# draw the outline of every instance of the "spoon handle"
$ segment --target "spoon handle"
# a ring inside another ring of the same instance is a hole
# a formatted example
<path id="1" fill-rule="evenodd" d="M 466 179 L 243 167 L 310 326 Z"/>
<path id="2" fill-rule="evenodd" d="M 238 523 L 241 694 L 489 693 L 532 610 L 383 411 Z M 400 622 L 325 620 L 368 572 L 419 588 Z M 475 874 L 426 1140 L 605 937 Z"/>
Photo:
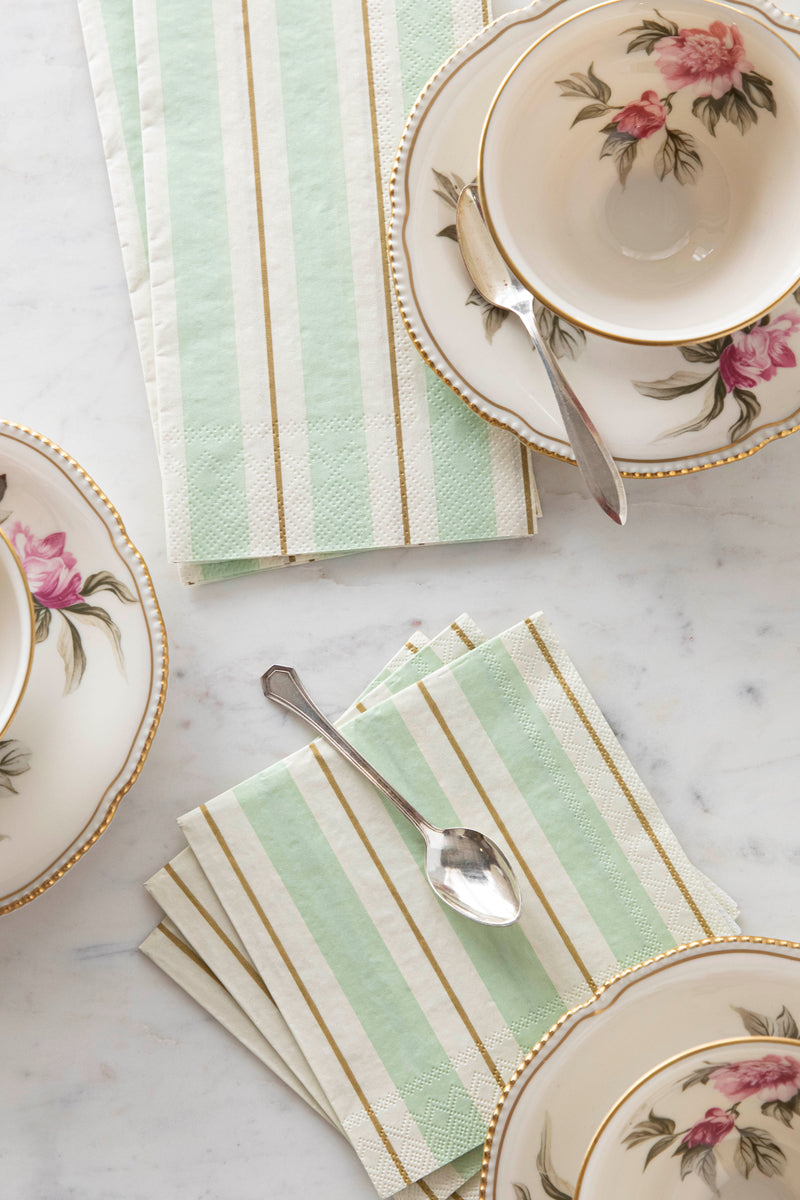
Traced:
<path id="1" fill-rule="evenodd" d="M 262 690 L 267 698 L 299 715 L 337 750 L 398 808 L 401 814 L 409 820 L 425 838 L 435 830 L 358 751 L 319 710 L 306 691 L 296 671 L 290 667 L 272 665 L 261 678 Z"/>
<path id="2" fill-rule="evenodd" d="M 624 525 L 627 517 L 627 497 L 617 466 L 589 416 L 573 390 L 537 326 L 531 297 L 531 304 L 514 309 L 525 325 L 548 375 L 570 443 L 574 451 L 577 464 L 593 497 L 608 516 L 620 525 Z"/>

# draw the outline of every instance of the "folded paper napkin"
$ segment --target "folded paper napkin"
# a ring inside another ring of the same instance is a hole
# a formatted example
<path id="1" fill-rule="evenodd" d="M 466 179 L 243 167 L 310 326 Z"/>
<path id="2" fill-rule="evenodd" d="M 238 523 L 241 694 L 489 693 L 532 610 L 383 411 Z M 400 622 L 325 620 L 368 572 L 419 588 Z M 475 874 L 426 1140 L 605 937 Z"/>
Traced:
<path id="1" fill-rule="evenodd" d="M 521 920 L 505 930 L 479 926 L 440 904 L 423 879 L 423 846 L 418 836 L 337 753 L 317 741 L 181 819 L 189 847 L 148 884 L 173 924 L 163 923 L 143 947 L 245 1042 L 304 1098 L 346 1134 L 381 1195 L 468 1197 L 475 1192 L 481 1145 L 500 1090 L 526 1052 L 564 1011 L 584 1001 L 615 972 L 687 940 L 735 931 L 734 906 L 724 894 L 691 866 L 543 617 L 536 616 L 487 641 L 466 617 L 429 643 L 414 642 L 340 723 L 347 737 L 436 824 L 476 826 L 498 841 L 516 869 L 524 897 Z"/>
<path id="2" fill-rule="evenodd" d="M 538 507 L 529 453 L 512 435 L 491 427 L 466 408 L 422 362 L 403 327 L 392 292 L 385 242 L 390 171 L 407 112 L 438 65 L 487 21 L 486 0 L 333 0 L 315 4 L 270 0 L 258 5 L 197 0 L 78 0 L 162 471 L 169 552 L 191 583 L 322 556 L 376 547 L 518 536 L 534 532 Z"/>

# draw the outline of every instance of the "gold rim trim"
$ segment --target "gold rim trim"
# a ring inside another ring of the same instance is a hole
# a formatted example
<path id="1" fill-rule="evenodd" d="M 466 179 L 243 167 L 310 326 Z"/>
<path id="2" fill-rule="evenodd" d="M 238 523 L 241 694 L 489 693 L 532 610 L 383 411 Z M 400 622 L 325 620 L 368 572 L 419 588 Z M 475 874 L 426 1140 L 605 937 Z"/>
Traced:
<path id="1" fill-rule="evenodd" d="M 800 1039 L 770 1035 L 746 1036 L 724 1039 L 701 1044 L 664 1060 L 636 1081 L 620 1098 L 606 1115 L 592 1138 L 581 1165 L 574 1191 L 573 1200 L 579 1200 L 586 1172 L 589 1166 L 591 1158 L 609 1124 L 621 1109 L 645 1084 L 665 1070 L 700 1053 L 707 1053 L 723 1047 L 746 1046 L 752 1048 L 754 1043 L 765 1043 L 791 1046 L 800 1049 Z"/>
<path id="2" fill-rule="evenodd" d="M 489 1124 L 483 1150 L 480 1180 L 479 1200 L 494 1200 L 487 1193 L 488 1173 L 495 1135 L 501 1115 L 520 1077 L 562 1027 L 580 1013 L 585 1011 L 585 1019 L 605 1010 L 596 1009 L 594 1013 L 586 1012 L 613 987 L 627 979 L 632 979 L 638 973 L 663 963 L 666 967 L 674 960 L 684 955 L 700 958 L 705 955 L 691 953 L 706 948 L 709 953 L 727 949 L 734 951 L 738 948 L 752 946 L 800 951 L 800 944 L 789 940 L 766 938 L 753 935 L 727 935 L 692 941 L 673 948 L 622 971 L 609 978 L 590 999 L 564 1013 L 546 1032 L 525 1056 L 504 1087 Z M 507 1126 L 507 1122 L 501 1132 L 501 1149 Z"/>
<path id="3" fill-rule="evenodd" d="M 27 687 L 32 668 L 35 640 L 35 618 L 32 595 L 22 563 L 10 539 L 0 527 L 0 538 L 6 546 L 21 580 L 28 603 L 30 635 L 29 639 L 26 670 L 20 690 L 13 707 L 7 719 L 0 729 L 0 739 L 6 733 L 12 724 L 18 711 Z"/>
<path id="4" fill-rule="evenodd" d="M 398 216 L 397 182 L 402 163 L 410 158 L 420 128 L 415 129 L 407 153 L 406 143 L 423 103 L 441 75 L 475 42 L 481 42 L 446 81 L 444 86 L 477 55 L 495 43 L 506 31 L 538 20 L 552 12 L 568 0 L 557 0 L 531 16 L 520 17 L 517 11 L 497 18 L 445 60 L 423 88 L 407 118 L 395 157 L 389 181 L 390 211 L 387 240 L 393 284 L 400 317 L 414 347 L 424 362 L 447 387 L 478 416 L 492 426 L 512 433 L 524 446 L 546 457 L 576 466 L 574 457 L 546 447 L 526 436 L 508 422 L 489 414 L 442 371 L 423 346 L 406 310 L 398 278 L 397 264 L 398 256 L 392 231 Z M 630 470 L 619 467 L 621 476 L 632 479 L 661 479 L 678 477 L 741 461 L 753 455 L 770 443 L 800 431 L 800 422 L 768 433 L 759 443 L 726 456 L 724 451 L 732 448 L 732 443 L 707 453 L 725 456 L 689 466 L 666 467 L 651 471 Z M 460 378 L 460 374 L 442 351 L 426 324 L 410 274 L 409 286 L 421 320 L 436 350 L 453 374 Z M 405 209 L 400 239 L 405 249 L 405 233 L 410 214 L 408 170 L 405 174 Z M 495 410 L 504 408 L 467 383 L 473 392 Z M 793 22 L 800 33 L 800 19 L 773 6 L 782 18 Z M 741 0 L 736 10 L 746 8 L 762 12 L 758 5 Z M 675 464 L 699 455 L 688 455 L 667 460 Z M 514 410 L 504 409 L 521 423 L 528 425 Z M 503 26 L 487 41 L 485 34 L 498 26 Z M 793 419 L 800 411 L 796 411 L 781 420 Z M 419 126 L 428 114 L 429 108 L 420 120 Z M 759 428 L 780 423 L 776 421 Z M 547 438 L 551 443 L 560 439 Z"/>
<path id="5" fill-rule="evenodd" d="M 41 452 L 54 465 L 66 473 L 53 456 L 60 458 L 74 475 L 78 476 L 110 514 L 122 543 L 133 556 L 142 575 L 160 637 L 160 655 L 152 639 L 152 630 L 145 604 L 131 566 L 126 563 L 136 585 L 151 645 L 151 676 L 146 707 L 125 761 L 139 738 L 157 687 L 157 699 L 151 722 L 139 757 L 122 785 L 112 797 L 100 824 L 69 858 L 40 883 L 12 901 L 0 906 L 0 916 L 15 910 L 39 896 L 62 878 L 98 840 L 108 827 L 121 801 L 137 780 L 148 756 L 164 708 L 169 670 L 169 654 L 166 630 L 149 570 L 142 555 L 130 539 L 120 515 L 103 491 L 76 460 L 50 439 L 21 424 L 0 418 L 0 440 L 6 431 L 16 431 L 24 436 L 11 439 L 31 449 L 46 448 Z M 125 768 L 124 764 L 106 789 L 92 815 L 74 840 L 80 838 Z M 114 543 L 111 526 L 106 525 L 106 531 L 119 554 L 119 547 Z M 161 664 L 160 676 L 156 684 L 154 673 L 159 659 Z M 71 478 L 85 502 L 93 507 L 88 498 Z M 52 864 L 42 870 L 51 870 Z"/>
<path id="6" fill-rule="evenodd" d="M 477 180 L 483 214 L 493 239 L 507 266 L 542 304 L 568 322 L 605 339 L 626 344 L 663 347 L 687 345 L 721 338 L 757 321 L 772 310 L 800 285 L 800 275 L 779 295 L 759 311 L 721 330 L 705 333 L 698 337 L 662 338 L 625 336 L 594 325 L 563 309 L 531 282 L 524 271 L 512 258 L 499 234 L 486 199 L 484 164 L 485 139 L 493 116 L 507 85 L 528 57 L 550 37 L 579 19 L 599 10 L 629 4 L 631 0 L 605 0 L 573 14 L 541 35 L 514 64 L 501 83 L 491 103 L 481 134 L 478 152 Z M 743 14 L 733 6 L 718 0 L 702 0 L 703 4 L 730 12 L 764 29 L 784 45 L 796 59 L 800 57 L 796 49 L 774 29 L 758 18 Z"/>

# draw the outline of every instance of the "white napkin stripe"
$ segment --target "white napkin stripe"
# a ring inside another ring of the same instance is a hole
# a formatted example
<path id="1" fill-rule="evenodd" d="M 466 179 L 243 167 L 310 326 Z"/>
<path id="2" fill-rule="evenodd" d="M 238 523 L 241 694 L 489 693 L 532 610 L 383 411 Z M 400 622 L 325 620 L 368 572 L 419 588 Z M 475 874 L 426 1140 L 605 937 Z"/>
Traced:
<path id="1" fill-rule="evenodd" d="M 373 57 L 367 6 L 353 3 L 336 7 L 334 26 L 343 129 L 365 146 L 372 146 L 371 163 L 355 154 L 346 156 L 345 167 L 354 274 L 360 296 L 355 315 L 358 331 L 362 395 L 365 412 L 365 435 L 370 466 L 369 485 L 376 542 L 400 540 L 407 545 L 411 540 L 403 422 L 393 328 L 393 301 L 385 255 L 381 270 L 375 271 L 374 240 L 376 230 L 384 230 L 386 223 L 375 122 L 376 106 Z M 390 394 L 394 423 L 385 422 L 380 413 Z M 393 64 L 383 63 L 384 69 L 400 72 L 399 60 Z M 384 319 L 376 322 L 375 313 L 384 313 Z"/>
<path id="2" fill-rule="evenodd" d="M 274 174 L 285 179 L 279 88 L 273 88 L 274 72 L 265 72 L 258 85 L 269 93 L 274 112 L 270 124 L 258 120 L 251 40 L 251 24 L 247 0 L 243 0 L 238 14 L 226 0 L 212 0 L 215 40 L 220 64 L 227 64 L 227 70 L 220 70 L 218 93 L 222 130 L 236 130 L 233 136 L 222 137 L 223 173 L 228 215 L 232 305 L 238 367 L 238 397 L 242 429 L 255 431 L 252 438 L 243 438 L 242 453 L 252 543 L 260 532 L 268 531 L 271 543 L 285 555 L 287 547 L 277 415 L 275 410 L 276 384 L 275 347 L 281 340 L 272 336 L 272 325 L 295 318 L 288 336 L 290 344 L 296 344 L 296 301 L 291 253 L 291 226 L 285 229 L 288 199 L 276 186 L 271 195 L 270 224 L 277 234 L 286 266 L 278 287 L 268 271 L 262 204 L 263 189 L 259 143 L 266 129 L 270 134 L 269 159 L 278 159 L 284 170 Z M 253 254 L 253 246 L 236 232 L 250 227 L 253 213 L 258 213 L 258 254 Z M 250 140 L 237 136 L 242 114 L 248 114 Z M 296 362 L 281 385 L 290 394 L 297 371 Z M 270 304 L 270 285 L 282 300 L 277 312 Z"/>

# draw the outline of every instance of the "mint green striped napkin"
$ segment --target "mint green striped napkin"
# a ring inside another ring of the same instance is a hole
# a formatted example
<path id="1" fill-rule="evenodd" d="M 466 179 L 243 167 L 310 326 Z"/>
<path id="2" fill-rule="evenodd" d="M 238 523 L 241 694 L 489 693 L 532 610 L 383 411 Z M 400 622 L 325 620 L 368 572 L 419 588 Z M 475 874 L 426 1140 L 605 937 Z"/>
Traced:
<path id="1" fill-rule="evenodd" d="M 228 916 L 191 851 L 188 847 L 146 882 L 147 889 L 167 915 L 141 945 L 141 950 L 314 1109 L 337 1127 L 341 1128 L 318 1082 Z M 405 643 L 356 704 L 336 723 L 341 724 L 386 694 L 392 694 L 456 658 L 485 639 L 468 615 L 461 615 L 432 640 L 417 632 Z M 431 1200 L 432 1196 L 453 1194 L 457 1200 L 478 1200 L 479 1185 L 473 1156 L 468 1155 L 395 1194 L 398 1200 Z"/>
<path id="2" fill-rule="evenodd" d="M 385 248 L 389 174 L 407 111 L 440 63 L 489 19 L 483 0 L 327 0 L 311 5 L 278 0 L 224 6 L 209 0 L 78 0 L 161 464 L 170 554 L 188 583 L 373 547 L 512 537 L 535 532 L 538 506 L 529 453 L 511 436 L 476 418 L 422 363 L 404 329 L 392 294 Z"/>
<path id="3" fill-rule="evenodd" d="M 373 704 L 343 724 L 351 740 L 436 823 L 478 826 L 498 841 L 517 868 L 523 892 L 523 915 L 517 926 L 500 930 L 481 927 L 442 907 L 424 882 L 420 839 L 334 751 L 315 743 L 183 818 L 181 824 L 194 855 L 341 1125 L 383 1197 L 424 1181 L 424 1194 L 444 1197 L 478 1169 L 481 1144 L 499 1092 L 524 1053 L 565 1010 L 590 997 L 597 985 L 621 969 L 678 943 L 735 929 L 732 903 L 691 866 L 546 622 L 535 616 L 410 683 Z"/>

